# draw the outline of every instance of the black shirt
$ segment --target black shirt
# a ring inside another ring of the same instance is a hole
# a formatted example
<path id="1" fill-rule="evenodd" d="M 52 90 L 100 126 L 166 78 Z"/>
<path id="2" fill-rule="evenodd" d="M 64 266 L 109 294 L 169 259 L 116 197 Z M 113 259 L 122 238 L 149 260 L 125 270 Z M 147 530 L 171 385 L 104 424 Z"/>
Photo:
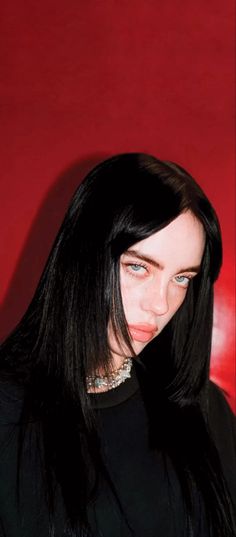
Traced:
<path id="1" fill-rule="evenodd" d="M 131 378 L 117 388 L 101 394 L 91 395 L 91 401 L 97 413 L 102 452 L 114 486 L 113 492 L 101 476 L 96 498 L 87 511 L 94 537 L 173 537 L 185 537 L 186 533 L 183 501 L 179 483 L 171 461 L 163 458 L 162 454 L 150 448 L 148 418 L 134 369 Z M 23 499 L 19 510 L 17 506 L 16 489 L 17 447 L 18 429 L 15 425 L 20 415 L 22 396 L 21 389 L 3 384 L 0 393 L 1 410 L 0 423 L 0 537 L 48 537 L 48 514 L 43 495 L 41 474 L 38 459 L 32 455 L 34 449 L 30 450 L 31 455 L 25 461 L 23 468 Z M 209 403 L 210 423 L 215 439 L 226 478 L 233 498 L 236 498 L 236 429 L 234 417 L 220 390 L 211 383 Z M 199 525 L 195 529 L 194 537 L 208 537 L 208 532 L 203 505 L 199 502 Z M 58 498 L 56 533 L 54 537 L 62 537 L 65 518 L 62 500 Z"/>

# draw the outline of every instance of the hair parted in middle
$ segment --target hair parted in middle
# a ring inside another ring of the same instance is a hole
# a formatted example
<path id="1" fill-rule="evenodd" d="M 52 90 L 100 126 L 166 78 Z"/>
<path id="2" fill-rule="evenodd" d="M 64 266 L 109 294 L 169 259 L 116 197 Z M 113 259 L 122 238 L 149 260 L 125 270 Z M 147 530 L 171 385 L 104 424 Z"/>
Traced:
<path id="1" fill-rule="evenodd" d="M 75 193 L 57 236 L 33 299 L 22 320 L 2 346 L 1 357 L 2 370 L 24 384 L 26 391 L 22 416 L 23 433 L 31 423 L 41 424 L 43 433 L 44 471 L 49 512 L 53 520 L 55 509 L 55 477 L 61 488 L 68 519 L 69 535 L 76 537 L 78 527 L 87 528 L 87 506 L 96 489 L 98 470 L 103 471 L 115 495 L 111 477 L 107 473 L 100 456 L 96 419 L 87 390 L 86 376 L 102 368 L 108 371 L 112 359 L 108 338 L 108 325 L 110 321 L 118 340 L 123 341 L 133 353 L 123 306 L 120 285 L 120 256 L 132 246 L 164 228 L 182 213 L 189 211 L 202 223 L 205 233 L 205 248 L 199 273 L 190 281 L 185 299 L 179 309 L 158 336 L 151 341 L 134 361 L 149 419 L 152 444 L 170 457 L 179 477 L 185 502 L 188 524 L 193 528 L 195 523 L 193 491 L 196 484 L 204 499 L 215 537 L 232 537 L 230 526 L 230 501 L 218 456 L 207 425 L 209 374 L 213 311 L 213 284 L 219 274 L 222 258 L 222 249 L 220 227 L 214 210 L 200 187 L 184 169 L 174 163 L 161 161 L 152 156 L 141 153 L 127 153 L 111 157 L 94 168 L 86 177 Z M 23 440 L 18 451 L 22 452 Z"/>
<path id="2" fill-rule="evenodd" d="M 188 173 L 175 164 L 164 162 L 145 154 L 129 153 L 109 158 L 91 171 L 75 193 L 57 238 L 39 287 L 39 299 L 44 313 L 40 320 L 36 348 L 41 350 L 40 355 L 45 356 L 45 345 L 51 338 L 56 348 L 51 347 L 50 368 L 69 376 L 68 381 L 78 382 L 81 373 L 84 386 L 86 375 L 102 366 L 108 369 L 111 359 L 107 338 L 107 326 L 110 318 L 118 338 L 122 338 L 132 350 L 123 309 L 119 281 L 120 255 L 132 245 L 165 227 L 183 212 L 190 210 L 203 225 L 206 235 L 206 245 L 200 273 L 190 284 L 184 303 L 164 331 L 152 342 L 144 353 L 156 354 L 165 339 L 166 381 L 169 387 L 169 397 L 190 398 L 198 393 L 208 372 L 210 351 L 212 323 L 212 283 L 217 277 L 221 262 L 221 243 L 219 225 L 214 210 L 201 189 Z M 69 354 L 66 361 L 58 357 L 58 352 Z M 49 356 L 47 348 L 46 359 L 48 363 Z"/>

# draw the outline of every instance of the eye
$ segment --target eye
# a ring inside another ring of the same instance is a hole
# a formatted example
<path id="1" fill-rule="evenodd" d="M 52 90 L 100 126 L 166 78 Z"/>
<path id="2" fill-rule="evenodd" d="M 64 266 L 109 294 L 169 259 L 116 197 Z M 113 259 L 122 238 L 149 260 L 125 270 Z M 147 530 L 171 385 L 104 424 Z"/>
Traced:
<path id="1" fill-rule="evenodd" d="M 132 270 L 135 272 L 138 272 L 145 267 L 141 266 L 143 265 L 135 264 L 130 264 L 129 266 L 131 269 Z"/>
<path id="2" fill-rule="evenodd" d="M 127 272 L 133 276 L 138 277 L 140 277 L 145 276 L 145 275 L 148 271 L 147 266 L 143 264 L 139 263 L 125 263 L 125 267 Z"/>
<path id="3" fill-rule="evenodd" d="M 192 278 L 191 276 L 179 275 L 177 277 L 176 275 L 174 279 L 177 283 L 178 284 L 183 287 L 187 287 L 188 286 L 190 281 Z"/>

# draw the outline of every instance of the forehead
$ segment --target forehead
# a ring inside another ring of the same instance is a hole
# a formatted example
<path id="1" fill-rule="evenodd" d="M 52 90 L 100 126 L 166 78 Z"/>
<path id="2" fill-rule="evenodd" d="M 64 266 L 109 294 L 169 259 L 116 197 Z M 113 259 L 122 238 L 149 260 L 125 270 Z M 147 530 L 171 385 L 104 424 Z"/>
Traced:
<path id="1" fill-rule="evenodd" d="M 205 233 L 202 223 L 189 211 L 180 215 L 164 228 L 145 239 L 133 245 L 130 249 L 138 252 L 144 256 L 150 257 L 165 267 L 167 265 L 174 266 L 179 263 L 186 266 L 200 265 L 205 245 Z"/>

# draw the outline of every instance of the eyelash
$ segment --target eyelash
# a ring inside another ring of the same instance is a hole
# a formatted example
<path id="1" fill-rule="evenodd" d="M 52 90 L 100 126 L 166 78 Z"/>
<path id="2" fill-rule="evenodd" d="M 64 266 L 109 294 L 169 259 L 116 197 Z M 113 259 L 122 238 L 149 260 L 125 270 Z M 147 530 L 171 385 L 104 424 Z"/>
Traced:
<path id="1" fill-rule="evenodd" d="M 139 271 L 133 270 L 132 267 L 141 268 L 145 269 L 146 272 L 148 272 L 148 268 L 147 265 L 140 263 L 126 263 L 125 266 L 127 271 L 131 276 L 136 277 L 140 277 L 140 275 L 138 276 Z M 143 277 L 143 274 L 142 275 Z"/>
<path id="2" fill-rule="evenodd" d="M 132 267 L 135 267 L 139 269 L 144 268 L 147 273 L 149 272 L 148 267 L 148 266 L 143 263 L 126 263 L 125 266 L 127 271 L 132 277 L 139 278 L 145 277 L 145 275 L 143 274 L 139 274 L 140 270 L 135 271 Z M 181 274 L 174 277 L 173 280 L 181 287 L 187 288 L 190 282 L 193 277 L 192 275 L 187 275 Z M 184 278 L 188 281 L 186 283 L 180 282 L 177 281 L 177 278 Z"/>
<path id="3" fill-rule="evenodd" d="M 174 277 L 175 281 L 177 281 L 177 284 L 185 288 L 186 286 L 187 288 L 192 278 L 192 276 L 180 275 L 178 275 Z M 178 283 L 177 278 L 184 278 L 188 281 L 187 282 L 185 285 L 183 282 L 179 282 Z"/>

